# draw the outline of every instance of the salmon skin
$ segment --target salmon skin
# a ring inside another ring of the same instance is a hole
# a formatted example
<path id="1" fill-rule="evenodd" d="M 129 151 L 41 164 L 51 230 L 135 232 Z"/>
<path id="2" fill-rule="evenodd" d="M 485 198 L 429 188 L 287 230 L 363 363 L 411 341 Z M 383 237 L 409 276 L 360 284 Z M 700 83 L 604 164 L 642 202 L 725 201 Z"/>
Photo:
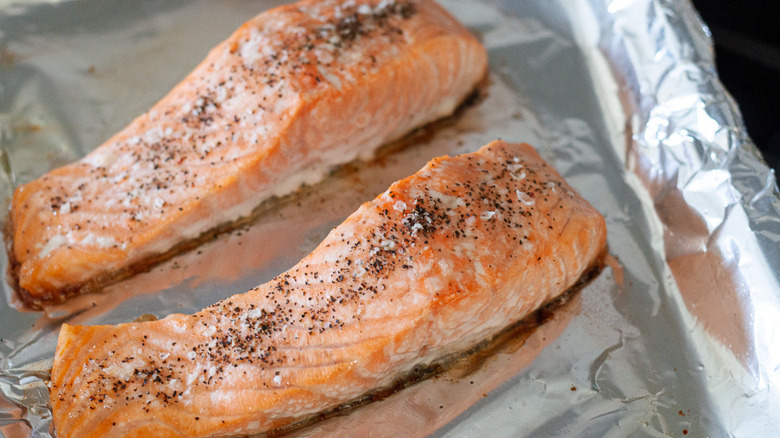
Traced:
<path id="1" fill-rule="evenodd" d="M 51 391 L 54 424 L 60 437 L 191 436 L 248 435 L 289 426 L 391 386 L 418 370 L 469 349 L 564 293 L 598 262 L 607 245 L 604 218 L 582 198 L 528 145 L 494 141 L 472 154 L 434 159 L 417 173 L 392 185 L 386 192 L 364 205 L 331 232 L 313 252 L 288 271 L 246 293 L 236 295 L 192 315 L 175 314 L 157 321 L 106 326 L 62 326 L 52 370 Z"/>
<path id="2" fill-rule="evenodd" d="M 452 113 L 487 73 L 487 55 L 483 46 L 466 29 L 432 0 L 309 0 L 270 10 L 252 19 L 210 52 L 198 67 L 157 104 L 80 161 L 55 170 L 15 190 L 7 229 L 11 280 L 17 284 L 22 300 L 34 307 L 98 288 L 148 267 L 151 262 L 248 215 L 266 199 L 291 193 L 303 184 L 317 182 L 335 166 L 372 155 L 378 147 L 399 138 L 414 129 Z"/>

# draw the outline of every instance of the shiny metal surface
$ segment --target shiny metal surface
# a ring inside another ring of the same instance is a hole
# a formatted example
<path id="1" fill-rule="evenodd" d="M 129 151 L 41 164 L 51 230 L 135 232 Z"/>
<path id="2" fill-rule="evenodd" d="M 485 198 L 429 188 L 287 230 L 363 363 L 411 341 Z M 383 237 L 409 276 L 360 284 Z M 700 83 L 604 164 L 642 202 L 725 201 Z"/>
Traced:
<path id="1" fill-rule="evenodd" d="M 17 308 L 7 283 L 0 304 L 0 435 L 46 437 L 51 433 L 45 381 L 61 323 L 120 323 L 148 313 L 191 312 L 267 280 L 302 258 L 337 223 L 396 179 L 412 174 L 433 156 L 473 150 L 495 137 L 532 143 L 607 218 L 611 263 L 604 272 L 536 329 L 519 330 L 476 365 L 458 368 L 387 398 L 296 433 L 300 436 L 477 436 L 773 436 L 780 428 L 780 198 L 770 170 L 763 164 L 744 129 L 738 109 L 716 78 L 707 32 L 687 0 L 444 0 L 440 1 L 482 38 L 490 52 L 491 74 L 483 98 L 450 121 L 438 124 L 409 140 L 405 147 L 364 165 L 341 172 L 289 199 L 274 202 L 248 227 L 226 235 L 96 295 L 85 296 L 41 314 Z M 281 1 L 100 2 L 75 0 L 0 2 L 0 192 L 5 206 L 14 187 L 85 154 L 162 96 L 204 57 L 206 52 L 248 18 Z"/>

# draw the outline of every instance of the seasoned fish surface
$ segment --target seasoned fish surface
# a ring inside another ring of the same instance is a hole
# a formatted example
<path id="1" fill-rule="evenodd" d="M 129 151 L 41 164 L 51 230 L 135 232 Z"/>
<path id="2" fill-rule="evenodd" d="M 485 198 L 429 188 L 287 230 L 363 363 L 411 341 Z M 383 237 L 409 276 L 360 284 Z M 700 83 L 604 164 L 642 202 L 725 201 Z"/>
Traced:
<path id="1" fill-rule="evenodd" d="M 472 348 L 567 291 L 598 262 L 605 249 L 606 230 L 603 218 L 527 145 L 495 141 L 472 154 L 434 159 L 417 173 L 392 185 L 385 193 L 363 205 L 296 266 L 263 285 L 220 302 L 193 315 L 175 314 L 158 321 L 107 326 L 62 326 L 52 373 L 51 398 L 55 426 L 61 437 L 116 436 L 197 436 L 250 434 L 287 426 L 394 384 L 416 369 Z"/>
<path id="2" fill-rule="evenodd" d="M 34 306 L 100 287 L 142 269 L 163 255 L 196 241 L 207 232 L 247 216 L 264 200 L 292 192 L 302 184 L 316 182 L 335 166 L 370 155 L 379 147 L 427 123 L 452 113 L 487 72 L 487 54 L 479 42 L 459 23 L 432 0 L 309 0 L 265 12 L 243 25 L 231 37 L 212 50 L 204 61 L 163 99 L 104 144 L 78 162 L 59 168 L 15 190 L 8 229 L 11 278 L 18 284 L 23 300 Z"/>

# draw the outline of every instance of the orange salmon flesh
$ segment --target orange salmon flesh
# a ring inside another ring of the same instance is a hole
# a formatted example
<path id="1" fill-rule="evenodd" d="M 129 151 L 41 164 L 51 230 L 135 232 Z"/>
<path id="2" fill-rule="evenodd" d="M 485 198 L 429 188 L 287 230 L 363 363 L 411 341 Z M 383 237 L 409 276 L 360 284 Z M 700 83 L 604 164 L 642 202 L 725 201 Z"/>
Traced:
<path id="1" fill-rule="evenodd" d="M 518 321 L 571 288 L 597 262 L 607 246 L 604 218 L 528 145 L 494 141 L 474 153 L 434 159 L 414 175 L 393 184 L 386 192 L 364 205 L 331 232 L 314 251 L 289 270 L 250 291 L 226 299 L 192 315 L 175 314 L 157 321 L 104 326 L 62 326 L 52 370 L 51 397 L 54 424 L 59 437 L 226 436 L 253 434 L 289 426 L 391 385 L 415 370 L 472 347 Z"/>
<path id="2" fill-rule="evenodd" d="M 379 146 L 400 138 L 416 128 L 451 114 L 487 73 L 487 53 L 471 33 L 432 0 L 309 0 L 266 11 L 243 25 L 233 35 L 213 49 L 199 66 L 158 103 L 80 161 L 57 169 L 15 190 L 8 222 L 9 272 L 22 300 L 35 308 L 76 294 L 93 291 L 148 267 L 156 260 L 207 233 L 248 216 L 266 199 L 291 193 L 302 185 L 318 182 L 336 166 L 371 156 Z"/>

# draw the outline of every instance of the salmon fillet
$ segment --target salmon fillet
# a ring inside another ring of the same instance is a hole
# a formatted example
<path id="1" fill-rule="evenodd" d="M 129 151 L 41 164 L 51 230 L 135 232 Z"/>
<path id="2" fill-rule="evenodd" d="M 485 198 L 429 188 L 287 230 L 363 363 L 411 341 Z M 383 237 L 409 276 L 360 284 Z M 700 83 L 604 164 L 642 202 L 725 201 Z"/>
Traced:
<path id="1" fill-rule="evenodd" d="M 386 192 L 364 205 L 337 227 L 300 263 L 267 283 L 224 300 L 193 315 L 174 314 L 158 321 L 107 326 L 62 326 L 52 370 L 51 397 L 54 424 L 60 437 L 243 435 L 285 427 L 396 384 L 419 370 L 471 349 L 570 289 L 583 275 L 598 264 L 607 244 L 604 218 L 584 200 L 528 145 L 495 141 L 470 154 L 434 159 L 417 173 L 392 185 Z"/>
<path id="2" fill-rule="evenodd" d="M 401 137 L 417 127 L 452 113 L 487 72 L 487 53 L 480 43 L 460 24 L 432 0 L 309 0 L 266 11 L 240 27 L 232 36 L 212 50 L 198 67 L 157 104 L 80 161 L 57 169 L 15 190 L 8 225 L 10 276 L 26 302 L 34 307 L 97 288 L 149 266 L 155 259 L 205 237 L 205 233 L 248 216 L 263 200 L 290 193 L 305 184 L 318 181 L 337 165 L 371 156 L 378 147 Z"/>

